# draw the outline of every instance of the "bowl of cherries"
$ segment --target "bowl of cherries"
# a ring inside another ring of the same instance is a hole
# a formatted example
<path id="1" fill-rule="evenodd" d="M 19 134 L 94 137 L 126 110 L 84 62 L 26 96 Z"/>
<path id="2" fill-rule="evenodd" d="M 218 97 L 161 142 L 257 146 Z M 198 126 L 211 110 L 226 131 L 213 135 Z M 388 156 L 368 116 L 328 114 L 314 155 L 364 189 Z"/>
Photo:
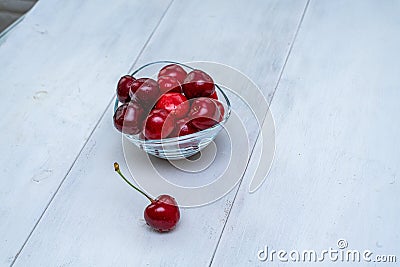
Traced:
<path id="1" fill-rule="evenodd" d="M 157 61 L 145 65 L 135 70 L 132 74 L 121 77 L 117 85 L 117 96 L 115 101 L 113 121 L 116 129 L 124 134 L 127 139 L 147 153 L 163 159 L 179 159 L 192 156 L 207 146 L 223 128 L 231 113 L 231 105 L 221 86 L 215 83 L 211 76 L 204 71 L 184 64 L 170 61 Z"/>

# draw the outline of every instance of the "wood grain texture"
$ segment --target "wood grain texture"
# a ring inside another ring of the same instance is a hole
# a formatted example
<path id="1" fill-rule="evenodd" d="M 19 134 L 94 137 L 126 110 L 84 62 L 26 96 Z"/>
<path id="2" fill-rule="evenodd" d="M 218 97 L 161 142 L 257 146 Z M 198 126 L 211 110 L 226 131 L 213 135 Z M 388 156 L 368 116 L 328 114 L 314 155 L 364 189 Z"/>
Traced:
<path id="1" fill-rule="evenodd" d="M 0 108 L 2 116 L 0 123 L 2 131 L 0 141 L 1 154 L 0 189 L 0 265 L 10 264 L 28 236 L 79 153 L 112 97 L 116 82 L 121 74 L 128 69 L 141 50 L 169 4 L 169 1 L 147 1 L 145 5 L 140 1 L 117 1 L 105 7 L 94 2 L 66 1 L 40 1 L 21 23 L 8 34 L 0 45 L 0 60 L 2 67 L 0 74 L 1 85 L 0 96 L 3 102 Z M 134 10 L 137 14 L 133 17 L 128 10 Z M 90 15 L 96 9 L 95 16 Z M 134 36 L 132 28 L 136 28 Z"/>
<path id="2" fill-rule="evenodd" d="M 371 250 L 375 254 L 400 255 L 400 213 L 400 186 L 398 182 L 400 161 L 398 153 L 400 149 L 400 127 L 397 117 L 400 112 L 399 98 L 400 48 L 399 24 L 400 3 L 395 1 L 380 2 L 374 1 L 311 1 L 271 107 L 276 123 L 277 150 L 272 170 L 265 184 L 254 194 L 248 195 L 247 187 L 241 186 L 213 261 L 213 266 L 287 266 L 276 260 L 272 263 L 257 261 L 257 252 L 267 246 L 271 249 L 297 250 L 337 248 L 336 242 L 341 238 L 347 239 L 350 249 Z M 343 263 L 324 261 L 319 266 L 341 266 Z M 250 164 L 247 174 L 251 174 L 257 166 Z M 251 175 L 246 175 L 243 183 L 247 184 Z M 295 263 L 300 266 L 309 266 L 311 263 Z M 371 263 L 372 267 L 384 264 Z"/>
<path id="3" fill-rule="evenodd" d="M 114 161 L 124 162 L 119 136 L 114 130 L 110 120 L 112 112 L 110 107 L 73 167 L 66 180 L 16 261 L 16 266 L 34 265 L 45 266 L 69 265 L 74 266 L 204 266 L 209 264 L 229 212 L 235 192 L 233 191 L 221 200 L 202 208 L 182 210 L 182 220 L 175 232 L 161 235 L 150 230 L 141 218 L 147 200 L 134 192 L 116 177 L 112 167 Z M 255 1 L 251 2 L 237 1 L 213 1 L 174 1 L 163 21 L 146 48 L 138 64 L 152 60 L 167 59 L 187 61 L 194 60 L 216 60 L 241 68 L 263 86 L 263 90 L 266 95 L 272 92 L 278 77 L 305 6 L 305 1 Z M 238 55 L 226 53 L 227 44 L 236 43 L 235 51 Z M 249 58 L 239 54 L 245 48 L 248 52 Z M 220 29 L 221 21 L 226 25 L 224 31 Z M 246 39 L 240 34 L 246 29 Z M 254 132 L 252 141 L 254 145 L 256 133 Z M 240 19 L 247 23 L 242 25 Z"/>
<path id="4" fill-rule="evenodd" d="M 232 1 L 187 1 L 179 0 L 174 2 L 163 23 L 155 35 L 150 41 L 147 47 L 146 52 L 138 61 L 138 65 L 152 61 L 163 59 L 187 62 L 199 60 L 217 62 L 230 66 L 237 69 L 245 74 L 258 85 L 269 100 L 278 81 L 279 74 L 283 65 L 301 16 L 305 6 L 306 1 L 265 1 L 261 0 L 251 1 L 236 0 Z"/>

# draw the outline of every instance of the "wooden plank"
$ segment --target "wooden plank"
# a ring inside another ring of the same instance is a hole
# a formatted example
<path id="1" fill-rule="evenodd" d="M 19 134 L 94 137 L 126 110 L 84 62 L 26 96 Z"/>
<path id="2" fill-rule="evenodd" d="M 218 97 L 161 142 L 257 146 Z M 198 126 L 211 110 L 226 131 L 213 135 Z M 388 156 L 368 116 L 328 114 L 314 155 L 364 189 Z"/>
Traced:
<path id="1" fill-rule="evenodd" d="M 372 1 L 311 1 L 271 107 L 276 123 L 276 158 L 266 183 L 254 194 L 248 195 L 249 175 L 244 179 L 213 261 L 214 266 L 241 266 L 268 265 L 281 266 L 277 260 L 271 263 L 257 261 L 257 252 L 267 246 L 272 250 L 309 250 L 338 249 L 336 242 L 341 238 L 347 239 L 349 249 L 370 250 L 376 255 L 397 255 L 397 261 L 400 254 L 400 213 L 400 186 L 397 179 L 400 174 L 399 141 L 400 127 L 397 117 L 400 112 L 398 85 L 400 81 L 400 55 L 397 50 L 400 46 L 399 23 L 400 4 L 395 1 L 380 2 Z M 341 263 L 332 263 L 327 259 L 317 266 L 336 266 Z M 254 164 L 249 165 L 248 175 L 256 168 Z"/>
<path id="2" fill-rule="evenodd" d="M 37 4 L 21 23 L 10 32 L 0 46 L 0 60 L 2 68 L 0 75 L 1 85 L 0 96 L 3 102 L 0 108 L 2 116 L 0 122 L 2 132 L 0 142 L 1 153 L 0 206 L 0 265 L 10 264 L 20 249 L 79 153 L 111 99 L 114 92 L 115 84 L 121 74 L 127 71 L 139 53 L 168 6 L 170 1 L 138 1 L 115 1 L 108 5 L 100 5 L 94 2 L 66 1 L 44 1 Z"/>
<path id="3" fill-rule="evenodd" d="M 222 230 L 234 196 L 234 191 L 215 203 L 201 208 L 182 210 L 182 221 L 174 232 L 161 235 L 149 230 L 141 218 L 147 200 L 134 192 L 116 177 L 112 167 L 114 161 L 124 162 L 119 136 L 110 122 L 112 112 L 110 107 L 72 169 L 57 195 L 16 261 L 16 266 L 33 265 L 61 265 L 65 264 L 81 266 L 101 265 L 122 266 L 132 265 L 139 266 L 203 266 L 209 263 Z M 270 85 L 262 89 L 266 95 L 272 92 L 274 83 L 278 77 L 305 6 L 305 1 L 253 1 L 249 2 L 237 1 L 206 1 L 175 1 L 141 57 L 140 62 L 163 59 L 169 59 L 186 61 L 213 59 L 242 68 L 261 85 Z M 230 47 L 237 55 L 226 53 L 227 45 L 234 44 Z M 248 52 L 244 57 L 242 51 L 245 47 Z M 253 145 L 256 132 L 253 133 Z M 180 179 L 189 179 L 186 175 Z"/>
<path id="4" fill-rule="evenodd" d="M 189 3 L 182 5 L 181 0 L 174 2 L 173 6 L 179 6 L 180 10 L 175 9 L 167 15 L 167 19 L 155 37 L 151 39 L 144 54 L 139 60 L 138 65 L 145 63 L 162 59 L 186 62 L 195 60 L 218 62 L 237 69 L 246 75 L 258 85 L 269 100 L 275 89 L 286 55 L 294 35 L 293 29 L 297 26 L 306 1 L 265 1 L 261 0 L 245 2 L 241 0 L 229 1 L 216 1 L 212 3 L 208 1 Z"/>

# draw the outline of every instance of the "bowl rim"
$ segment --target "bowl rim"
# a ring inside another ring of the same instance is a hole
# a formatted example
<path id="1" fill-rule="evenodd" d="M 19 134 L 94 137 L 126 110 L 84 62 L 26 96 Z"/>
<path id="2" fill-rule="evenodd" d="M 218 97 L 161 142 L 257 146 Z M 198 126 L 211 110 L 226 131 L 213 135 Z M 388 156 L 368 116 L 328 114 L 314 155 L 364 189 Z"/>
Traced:
<path id="1" fill-rule="evenodd" d="M 223 127 L 223 126 L 229 118 L 231 114 L 231 104 L 229 99 L 225 93 L 225 92 L 220 88 L 224 86 L 218 84 L 214 82 L 215 86 L 221 93 L 224 98 L 226 103 L 227 109 L 224 114 L 223 120 L 211 127 L 194 133 L 182 136 L 172 137 L 161 139 L 152 139 L 146 140 L 137 138 L 140 134 L 132 135 L 121 133 L 129 139 L 140 144 L 144 144 L 148 145 L 155 144 L 159 145 L 162 144 L 173 143 L 182 141 L 189 140 L 195 137 L 200 137 L 206 135 L 210 132 L 214 131 L 215 129 Z M 195 68 L 179 62 L 164 60 L 161 61 L 156 61 L 145 64 L 140 67 L 132 72 L 129 76 L 133 76 L 143 69 L 149 66 L 157 64 L 176 64 L 187 68 L 195 71 Z M 115 99 L 114 110 L 114 114 L 119 106 L 119 101 L 116 95 Z"/>

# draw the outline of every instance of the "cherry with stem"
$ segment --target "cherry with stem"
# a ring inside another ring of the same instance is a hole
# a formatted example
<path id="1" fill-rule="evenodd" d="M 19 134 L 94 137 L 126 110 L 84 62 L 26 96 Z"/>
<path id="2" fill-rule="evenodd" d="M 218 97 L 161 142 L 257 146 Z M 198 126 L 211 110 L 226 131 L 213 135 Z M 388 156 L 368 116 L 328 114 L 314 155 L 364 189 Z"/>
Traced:
<path id="1" fill-rule="evenodd" d="M 157 231 L 162 232 L 167 232 L 175 228 L 176 225 L 180 219 L 180 213 L 179 208 L 177 203 L 173 197 L 168 195 L 161 195 L 154 199 L 140 189 L 136 186 L 131 183 L 122 173 L 117 162 L 114 162 L 114 169 L 121 177 L 125 182 L 148 199 L 150 203 L 146 208 L 144 212 L 144 217 L 148 225 Z"/>

